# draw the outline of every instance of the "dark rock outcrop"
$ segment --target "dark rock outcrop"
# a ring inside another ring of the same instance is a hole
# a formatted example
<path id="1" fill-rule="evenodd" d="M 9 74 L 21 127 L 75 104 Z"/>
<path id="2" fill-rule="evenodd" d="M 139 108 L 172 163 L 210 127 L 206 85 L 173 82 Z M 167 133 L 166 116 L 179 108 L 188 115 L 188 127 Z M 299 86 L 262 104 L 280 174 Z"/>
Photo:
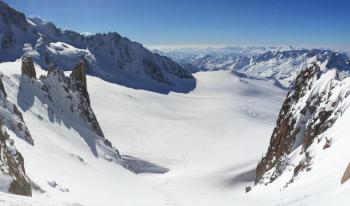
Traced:
<path id="1" fill-rule="evenodd" d="M 82 61 L 80 63 L 76 65 L 71 74 L 70 77 L 76 80 L 81 82 L 85 87 L 87 86 L 86 79 L 86 74 L 87 68 L 86 64 Z"/>
<path id="2" fill-rule="evenodd" d="M 14 132 L 17 136 L 32 145 L 34 145 L 34 140 L 33 140 L 29 131 L 24 121 L 23 115 L 16 105 L 6 99 L 6 93 L 4 88 L 3 81 L 4 75 L 0 73 L 0 118 L 2 125 L 4 125 L 9 129 Z"/>
<path id="3" fill-rule="evenodd" d="M 87 90 L 86 79 L 86 65 L 82 62 L 77 64 L 75 68 L 69 77 L 65 76 L 63 70 L 52 67 L 46 76 L 39 77 L 43 83 L 42 87 L 49 97 L 50 101 L 52 101 L 52 104 L 60 104 L 58 103 L 63 97 L 55 95 L 61 93 L 64 91 L 65 97 L 69 97 L 70 101 L 66 106 L 69 107 L 71 112 L 78 114 L 80 118 L 84 120 L 96 133 L 98 136 L 104 137 L 103 133 L 100 127 L 96 117 L 92 109 L 91 108 L 89 95 Z M 61 90 L 56 86 L 60 84 Z M 57 91 L 53 91 L 54 87 Z M 56 108 L 52 108 L 53 112 Z"/>
<path id="4" fill-rule="evenodd" d="M 11 177 L 11 183 L 10 181 L 8 192 L 14 194 L 27 196 L 31 196 L 32 192 L 31 190 L 31 186 L 27 177 L 25 174 L 24 164 L 24 160 L 22 156 L 15 148 L 12 141 L 9 137 L 7 133 L 3 129 L 2 125 L 0 123 L 0 163 L 1 161 L 0 168 L 0 179 L 2 175 Z"/>
<path id="5" fill-rule="evenodd" d="M 341 184 L 343 184 L 349 180 L 350 178 L 350 163 L 349 163 L 345 171 L 344 172 L 344 173 L 341 180 Z"/>
<path id="6" fill-rule="evenodd" d="M 2 183 L 8 186 L 8 192 L 14 194 L 27 196 L 31 196 L 31 185 L 26 175 L 25 176 L 24 161 L 22 156 L 14 146 L 14 142 L 9 136 L 3 126 L 4 122 L 8 127 L 16 133 L 20 133 L 24 136 L 28 135 L 23 133 L 29 130 L 23 130 L 25 126 L 24 124 L 17 127 L 17 125 L 23 123 L 23 118 L 21 114 L 13 104 L 10 108 L 8 107 L 12 105 L 6 100 L 5 91 L 3 85 L 2 79 L 0 79 L 0 96 L 1 100 L 0 109 L 0 170 L 0 179 L 4 176 Z M 16 120 L 18 120 L 16 125 Z M 15 110 L 16 112 L 11 111 Z"/>
<path id="7" fill-rule="evenodd" d="M 256 178 L 255 183 L 265 182 L 272 182 L 282 173 L 288 161 L 287 156 L 297 147 L 302 146 L 302 152 L 304 155 L 304 160 L 293 170 L 296 176 L 300 170 L 308 170 L 310 165 L 310 157 L 307 150 L 310 145 L 314 142 L 315 138 L 332 126 L 336 119 L 341 113 L 334 107 L 336 103 L 329 101 L 333 90 L 315 90 L 311 91 L 316 81 L 320 79 L 322 72 L 316 63 L 312 66 L 303 70 L 298 74 L 293 87 L 289 92 L 284 102 L 277 120 L 276 126 L 273 131 L 267 153 L 263 157 L 257 166 L 256 171 Z M 272 170 L 267 177 L 263 177 L 269 170 Z M 331 78 L 328 83 L 333 84 Z"/>
<path id="8" fill-rule="evenodd" d="M 22 58 L 22 62 L 21 71 L 22 75 L 25 75 L 30 78 L 35 78 L 36 80 L 36 73 L 35 68 L 34 66 L 32 57 L 25 56 Z"/>
<path id="9" fill-rule="evenodd" d="M 0 92 L 2 92 L 2 93 L 6 99 L 7 95 L 8 94 L 6 94 L 2 80 L 2 74 L 0 77 Z"/>

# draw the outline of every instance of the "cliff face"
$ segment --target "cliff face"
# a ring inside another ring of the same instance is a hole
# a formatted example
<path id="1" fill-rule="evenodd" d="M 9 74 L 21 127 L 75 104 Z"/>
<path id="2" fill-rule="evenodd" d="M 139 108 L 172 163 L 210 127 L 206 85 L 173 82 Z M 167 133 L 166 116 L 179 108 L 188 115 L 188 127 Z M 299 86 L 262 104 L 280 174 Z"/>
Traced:
<path id="1" fill-rule="evenodd" d="M 0 104 L 0 119 L 3 126 L 5 126 L 13 132 L 20 138 L 32 145 L 34 145 L 34 141 L 24 121 L 22 113 L 20 111 L 15 104 L 7 100 L 7 96 L 3 83 L 3 81 L 7 81 L 8 77 L 4 75 L 0 72 L 0 91 L 1 95 Z"/>
<path id="2" fill-rule="evenodd" d="M 0 125 L 1 130 L 0 133 L 0 160 L 1 164 L 0 169 L 0 174 L 1 186 L 0 191 L 15 194 L 27 196 L 31 196 L 32 192 L 31 189 L 31 185 L 26 175 L 25 176 L 24 161 L 22 155 L 18 152 L 14 146 L 13 140 L 10 139 L 9 136 L 4 129 L 2 125 Z"/>
<path id="3" fill-rule="evenodd" d="M 1 181 L 0 190 L 2 192 L 7 192 L 20 195 L 31 196 L 32 192 L 31 189 L 31 185 L 25 173 L 24 164 L 24 160 L 21 154 L 17 150 L 14 145 L 14 141 L 11 139 L 6 130 L 5 127 L 9 128 L 14 132 L 20 135 L 21 133 L 29 143 L 34 144 L 27 129 L 23 121 L 22 115 L 15 106 L 6 100 L 6 94 L 2 82 L 2 78 L 0 78 L 0 135 L 0 183 Z"/>
<path id="4" fill-rule="evenodd" d="M 34 66 L 33 59 L 30 57 L 26 57 L 25 55 L 22 59 L 22 63 L 21 70 L 22 75 L 25 75 L 30 78 L 35 78 L 36 80 L 36 72 Z"/>
<path id="5" fill-rule="evenodd" d="M 49 67 L 47 74 L 41 76 L 37 80 L 29 79 L 27 75 L 23 74 L 21 80 L 19 87 L 20 93 L 18 97 L 23 106 L 23 110 L 31 109 L 28 106 L 28 99 L 36 99 L 46 106 L 50 122 L 62 122 L 70 128 L 76 130 L 85 141 L 90 148 L 92 153 L 97 157 L 102 156 L 127 168 L 130 169 L 126 164 L 119 154 L 118 150 L 114 147 L 108 139 L 106 139 L 91 106 L 89 94 L 87 89 L 86 72 L 86 66 L 84 62 L 80 62 L 72 69 L 72 73 L 68 76 L 65 75 L 64 71 L 54 66 Z"/>
<path id="6" fill-rule="evenodd" d="M 50 106 L 50 110 L 55 113 L 63 112 L 68 113 L 75 115 L 75 114 L 89 125 L 89 127 L 95 131 L 98 136 L 104 137 L 103 133 L 100 127 L 93 111 L 90 105 L 90 100 L 89 95 L 87 90 L 87 86 L 85 68 L 85 64 L 81 62 L 82 63 L 77 64 L 73 70 L 70 77 L 65 76 L 64 72 L 60 69 L 56 69 L 50 70 L 46 76 L 41 76 L 40 78 L 41 86 L 42 90 L 49 101 Z"/>
<path id="7" fill-rule="evenodd" d="M 336 121 L 343 113 L 348 105 L 347 97 L 350 93 L 349 89 L 348 78 L 342 79 L 341 71 L 335 69 L 329 70 L 316 64 L 303 70 L 298 74 L 293 87 L 289 92 L 286 99 L 283 104 L 275 127 L 273 131 L 268 149 L 256 168 L 256 177 L 255 184 L 266 183 L 271 183 L 287 170 L 293 170 L 293 174 L 289 181 L 292 182 L 297 175 L 302 171 L 310 171 L 312 168 L 313 155 L 310 155 L 309 147 L 312 145 L 322 145 L 323 151 L 331 146 L 331 138 L 325 136 L 326 131 L 333 126 Z"/>

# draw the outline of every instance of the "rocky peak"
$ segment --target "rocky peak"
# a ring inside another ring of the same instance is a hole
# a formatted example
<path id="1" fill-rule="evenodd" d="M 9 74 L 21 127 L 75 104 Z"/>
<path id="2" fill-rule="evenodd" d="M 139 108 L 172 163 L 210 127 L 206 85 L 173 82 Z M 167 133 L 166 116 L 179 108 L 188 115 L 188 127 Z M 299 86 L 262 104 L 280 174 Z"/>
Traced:
<path id="1" fill-rule="evenodd" d="M 93 152 L 96 156 L 103 155 L 108 161 L 112 161 L 117 163 L 128 169 L 131 169 L 120 155 L 118 151 L 107 138 L 106 139 L 91 106 L 88 92 L 86 87 L 80 79 L 79 75 L 72 75 L 67 77 L 63 71 L 53 67 L 47 75 L 40 77 L 39 81 L 35 82 L 39 88 L 41 88 L 43 95 L 39 95 L 38 98 L 47 105 L 49 114 L 53 118 L 57 117 L 62 121 L 72 126 L 77 132 L 81 133 L 82 137 L 87 140 Z M 76 73 L 81 72 L 84 64 L 78 64 Z M 86 128 L 82 128 L 81 123 L 86 124 L 87 128 L 91 129 L 91 132 L 87 132 Z M 77 126 L 77 122 L 80 122 Z"/>
<path id="2" fill-rule="evenodd" d="M 86 86 L 85 63 L 79 63 L 75 68 L 69 77 L 65 76 L 64 71 L 56 68 L 53 65 L 47 75 L 40 77 L 41 82 L 43 83 L 42 87 L 49 97 L 52 107 L 52 111 L 58 110 L 55 107 L 61 107 L 57 105 L 63 104 L 67 109 L 68 107 L 67 113 L 72 113 L 76 114 L 89 125 L 91 129 L 95 131 L 98 136 L 104 137 L 103 133 L 96 118 L 92 109 L 90 105 L 90 100 L 88 92 Z M 64 97 L 69 97 L 68 99 Z"/>
<path id="3" fill-rule="evenodd" d="M 292 111 L 293 107 L 298 100 L 310 89 L 310 85 L 314 78 L 318 78 L 320 70 L 319 66 L 315 64 L 315 65 L 300 72 L 296 78 L 294 88 L 290 90 L 285 101 L 284 102 L 280 111 L 277 122 L 272 134 L 269 147 L 267 152 L 258 165 L 256 171 L 256 183 L 258 183 L 266 172 L 277 165 L 285 155 L 290 153 L 294 143 L 295 143 L 295 138 L 300 129 L 297 124 L 297 120 L 294 116 Z M 278 174 L 277 174 L 271 178 L 272 182 Z"/>
<path id="4" fill-rule="evenodd" d="M 26 56 L 25 55 L 22 59 L 22 63 L 21 70 L 22 75 L 25 75 L 30 78 L 35 78 L 36 80 L 36 73 L 32 57 Z"/>
<path id="5" fill-rule="evenodd" d="M 311 161 L 312 157 L 309 154 L 309 148 L 311 144 L 323 142 L 323 149 L 328 148 L 330 140 L 321 135 L 334 124 L 338 117 L 342 114 L 345 107 L 344 98 L 347 98 L 349 93 L 346 89 L 341 88 L 345 86 L 339 76 L 339 70 L 331 69 L 333 70 L 321 69 L 318 64 L 313 64 L 312 66 L 301 71 L 297 76 L 293 86 L 289 92 L 283 104 L 270 140 L 270 144 L 266 153 L 259 163 L 256 169 L 256 184 L 262 183 L 266 184 L 272 182 L 282 174 L 290 163 L 291 159 L 290 154 L 299 147 L 301 158 L 292 164 L 295 165 L 293 177 L 290 181 L 292 182 L 294 177 L 301 171 L 307 171 L 311 169 Z"/>
<path id="6" fill-rule="evenodd" d="M 71 74 L 70 77 L 76 80 L 81 82 L 85 87 L 87 87 L 86 78 L 86 72 L 87 68 L 86 64 L 82 61 L 80 63 L 76 65 Z"/>

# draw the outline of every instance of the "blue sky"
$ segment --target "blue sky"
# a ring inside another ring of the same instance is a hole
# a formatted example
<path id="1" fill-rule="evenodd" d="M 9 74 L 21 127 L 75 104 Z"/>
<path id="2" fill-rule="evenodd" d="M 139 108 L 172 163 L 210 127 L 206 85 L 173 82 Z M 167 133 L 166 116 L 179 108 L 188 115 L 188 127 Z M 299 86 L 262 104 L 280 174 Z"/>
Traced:
<path id="1" fill-rule="evenodd" d="M 60 27 L 91 33 L 112 31 L 116 31 L 124 36 L 147 45 L 166 45 L 187 44 L 196 45 L 200 44 L 223 45 L 282 45 L 350 47 L 350 0 L 344 0 L 5 0 L 8 4 L 30 16 L 39 16 L 44 19 L 53 22 Z"/>

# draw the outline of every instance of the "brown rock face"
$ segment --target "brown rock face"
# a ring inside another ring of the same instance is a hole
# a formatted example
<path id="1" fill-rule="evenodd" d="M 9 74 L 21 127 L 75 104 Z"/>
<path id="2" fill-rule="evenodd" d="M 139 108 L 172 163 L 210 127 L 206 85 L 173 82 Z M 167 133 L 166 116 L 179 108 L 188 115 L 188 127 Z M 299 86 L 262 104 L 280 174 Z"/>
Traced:
<path id="1" fill-rule="evenodd" d="M 331 126 L 336 121 L 332 115 L 336 111 L 329 110 L 325 107 L 321 106 L 321 102 L 325 101 L 329 98 L 330 94 L 324 93 L 317 93 L 308 97 L 305 107 L 300 110 L 295 106 L 306 94 L 312 87 L 313 83 L 320 78 L 321 72 L 318 65 L 314 64 L 313 66 L 300 72 L 295 81 L 294 89 L 290 90 L 282 107 L 275 127 L 273 131 L 267 153 L 266 153 L 257 166 L 256 171 L 256 177 L 255 184 L 261 182 L 265 173 L 275 167 L 273 174 L 269 176 L 268 182 L 272 182 L 276 178 L 282 173 L 281 169 L 283 164 L 283 158 L 291 152 L 294 146 L 302 145 L 305 156 L 305 164 L 309 162 L 309 157 L 306 151 L 315 138 Z M 295 145 L 297 136 L 303 141 Z M 307 165 L 300 165 L 300 168 L 304 168 L 307 169 Z"/>
<path id="2" fill-rule="evenodd" d="M 343 175 L 341 180 L 341 184 L 343 184 L 350 179 L 350 163 L 349 163 Z"/>
<path id="3" fill-rule="evenodd" d="M 26 57 L 26 56 L 22 58 L 22 64 L 21 71 L 22 75 L 25 75 L 30 78 L 35 78 L 36 80 L 36 73 L 35 68 L 34 66 L 32 57 Z"/>
<path id="4" fill-rule="evenodd" d="M 82 61 L 80 63 L 76 65 L 70 76 L 74 79 L 80 81 L 85 87 L 87 86 L 86 79 L 86 72 L 87 68 L 86 64 Z"/>
<path id="5" fill-rule="evenodd" d="M 0 164 L 0 175 L 4 175 L 9 176 L 12 180 L 10 184 L 9 191 L 7 192 L 14 194 L 28 196 L 32 196 L 31 185 L 25 173 L 24 166 L 24 161 L 22 155 L 18 151 L 14 151 L 14 149 L 9 149 L 8 143 L 13 147 L 13 142 L 12 144 L 7 133 L 2 130 L 2 124 L 0 124 Z"/>

